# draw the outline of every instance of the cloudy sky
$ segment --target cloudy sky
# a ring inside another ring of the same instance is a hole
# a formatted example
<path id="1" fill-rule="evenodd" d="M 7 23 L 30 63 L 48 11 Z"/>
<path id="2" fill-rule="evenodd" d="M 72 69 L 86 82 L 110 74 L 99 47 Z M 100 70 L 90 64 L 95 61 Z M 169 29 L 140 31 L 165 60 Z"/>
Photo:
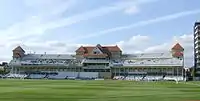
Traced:
<path id="1" fill-rule="evenodd" d="M 12 49 L 19 45 L 21 45 L 28 53 L 32 52 L 41 53 L 47 52 L 48 53 L 74 53 L 75 49 L 81 45 L 95 45 L 99 43 L 105 45 L 119 45 L 124 53 L 153 52 L 164 52 L 169 51 L 174 44 L 178 42 L 185 48 L 185 62 L 187 66 L 191 66 L 193 62 L 193 26 L 195 21 L 200 20 L 200 0 L 0 0 L 0 35 L 1 41 L 0 46 L 0 61 L 9 61 L 12 57 Z"/>

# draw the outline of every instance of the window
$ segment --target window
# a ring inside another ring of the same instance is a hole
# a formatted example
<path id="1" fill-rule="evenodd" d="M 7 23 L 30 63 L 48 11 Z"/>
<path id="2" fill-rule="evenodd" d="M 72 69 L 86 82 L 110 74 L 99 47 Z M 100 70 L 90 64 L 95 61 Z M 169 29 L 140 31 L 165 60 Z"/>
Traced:
<path id="1" fill-rule="evenodd" d="M 98 51 L 94 51 L 93 54 L 100 54 L 100 52 Z"/>

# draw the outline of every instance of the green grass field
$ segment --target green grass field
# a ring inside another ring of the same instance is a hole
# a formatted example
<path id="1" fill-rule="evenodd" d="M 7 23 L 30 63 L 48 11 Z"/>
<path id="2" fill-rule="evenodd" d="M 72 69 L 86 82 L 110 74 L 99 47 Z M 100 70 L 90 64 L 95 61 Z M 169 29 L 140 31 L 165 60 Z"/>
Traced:
<path id="1" fill-rule="evenodd" d="M 191 84 L 187 84 L 181 83 L 177 84 L 174 82 L 145 82 L 123 81 L 114 81 L 110 80 L 100 81 L 79 81 L 57 80 L 0 80 L 0 101 L 196 101 L 200 100 L 200 82 L 188 82 Z"/>

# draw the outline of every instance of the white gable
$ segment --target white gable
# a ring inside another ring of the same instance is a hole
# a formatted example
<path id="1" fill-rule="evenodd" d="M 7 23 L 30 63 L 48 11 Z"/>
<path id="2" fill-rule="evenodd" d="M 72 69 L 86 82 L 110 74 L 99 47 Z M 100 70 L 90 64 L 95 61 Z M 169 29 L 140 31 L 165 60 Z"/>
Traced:
<path id="1" fill-rule="evenodd" d="M 97 47 L 95 47 L 92 52 L 94 53 L 92 54 L 102 54 L 103 52 Z"/>

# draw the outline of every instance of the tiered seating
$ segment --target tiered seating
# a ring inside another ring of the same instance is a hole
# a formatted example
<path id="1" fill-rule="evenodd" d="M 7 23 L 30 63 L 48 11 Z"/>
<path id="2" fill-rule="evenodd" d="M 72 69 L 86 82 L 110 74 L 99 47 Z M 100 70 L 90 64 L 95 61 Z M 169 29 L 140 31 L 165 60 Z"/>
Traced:
<path id="1" fill-rule="evenodd" d="M 163 80 L 163 76 L 146 76 L 146 78 L 145 76 L 143 80 L 150 81 L 156 81 Z"/>
<path id="2" fill-rule="evenodd" d="M 48 78 L 51 79 L 65 79 L 66 77 L 65 73 L 59 73 L 56 75 L 48 75 Z"/>
<path id="3" fill-rule="evenodd" d="M 122 80 L 126 77 L 122 76 L 114 76 L 113 79 L 116 80 Z"/>
<path id="4" fill-rule="evenodd" d="M 60 54 L 62 55 L 56 54 L 29 54 L 25 55 L 22 59 L 23 60 L 12 60 L 11 59 L 10 64 L 15 65 L 64 65 L 75 64 L 79 64 L 82 62 L 79 60 L 75 60 L 75 58 L 73 56 L 65 54 Z"/>
<path id="5" fill-rule="evenodd" d="M 138 53 L 137 58 L 171 58 L 172 57 L 171 53 L 144 53 L 143 54 L 139 54 Z"/>
<path id="6" fill-rule="evenodd" d="M 54 59 L 44 60 L 39 59 L 35 60 L 25 60 L 21 61 L 21 64 L 24 65 L 67 65 L 71 63 L 73 61 L 71 60 L 52 60 Z"/>
<path id="7" fill-rule="evenodd" d="M 181 76 L 164 76 L 166 77 L 160 76 L 147 76 L 143 77 L 145 76 L 141 76 L 137 75 L 139 76 L 135 75 L 128 75 L 130 76 L 126 76 L 124 80 L 142 81 L 144 80 L 145 81 L 158 81 L 162 80 L 173 81 L 182 81 L 185 79 Z M 121 80 L 123 80 L 124 77 L 122 76 L 116 76 L 112 79 Z"/>
<path id="8" fill-rule="evenodd" d="M 120 60 L 113 60 L 112 62 L 111 60 L 111 65 L 114 66 L 123 66 L 123 62 Z"/>
<path id="9" fill-rule="evenodd" d="M 163 76 L 155 76 L 155 79 L 158 80 L 163 80 Z"/>
<path id="10" fill-rule="evenodd" d="M 138 81 L 139 81 L 143 80 L 144 76 L 135 76 L 135 80 Z"/>
<path id="11" fill-rule="evenodd" d="M 70 60 L 75 58 L 71 55 L 65 54 L 28 54 L 22 58 L 24 59 L 22 60 L 30 60 L 43 59 L 48 59 L 46 60 L 51 59 L 62 60 L 69 59 Z"/>
<path id="12" fill-rule="evenodd" d="M 132 80 L 130 81 L 135 80 L 135 76 L 128 76 L 124 79 L 127 80 Z"/>
<path id="13" fill-rule="evenodd" d="M 171 81 L 183 81 L 185 79 L 181 76 L 166 76 L 165 75 L 164 80 Z"/>
<path id="14" fill-rule="evenodd" d="M 125 60 L 123 63 L 124 66 L 141 65 L 145 65 L 146 66 L 147 65 L 152 65 L 152 66 L 156 65 L 154 66 L 159 65 L 159 66 L 166 65 L 173 65 L 171 66 L 178 65 L 182 65 L 183 61 L 183 60 L 175 58 L 170 58 L 172 59 L 144 59 L 138 60 L 140 59 L 135 60 L 137 59 L 133 60 Z"/>
<path id="15" fill-rule="evenodd" d="M 109 66 L 103 65 L 89 65 L 85 67 L 82 68 L 85 68 L 90 69 L 88 68 L 93 69 L 98 69 L 107 68 L 111 68 Z"/>
<path id="16" fill-rule="evenodd" d="M 145 59 L 152 58 L 172 58 L 172 54 L 169 52 L 167 53 L 148 53 L 134 54 L 128 54 L 125 56 L 129 59 L 138 58 L 147 58 Z"/>
<path id="17" fill-rule="evenodd" d="M 56 59 L 58 60 L 54 59 L 42 60 L 43 59 L 39 59 L 35 60 L 23 60 L 20 62 L 18 62 L 22 65 L 57 65 L 55 66 L 60 65 L 66 65 L 64 66 L 68 65 L 72 64 L 71 65 L 75 64 L 76 65 L 81 63 L 81 61 L 73 60 L 62 60 Z"/>
<path id="18" fill-rule="evenodd" d="M 83 58 L 82 63 L 109 63 L 109 61 L 104 59 L 95 59 L 97 60 L 93 59 L 84 59 Z"/>
<path id="19" fill-rule="evenodd" d="M 81 78 L 79 79 L 84 78 L 98 78 L 99 75 L 98 72 L 58 72 L 58 74 L 56 75 L 49 75 L 48 78 L 51 79 L 68 79 L 73 78 L 73 79 L 77 78 Z"/>
<path id="20" fill-rule="evenodd" d="M 79 60 L 73 60 L 72 59 L 71 64 L 80 65 L 81 65 L 81 62 L 83 61 Z"/>
<path id="21" fill-rule="evenodd" d="M 29 77 L 31 79 L 41 79 L 45 78 L 46 74 L 30 74 Z"/>
<path id="22" fill-rule="evenodd" d="M 159 66 L 157 65 L 162 66 L 170 66 L 168 65 L 175 66 L 179 66 L 183 65 L 183 59 L 180 59 L 172 57 L 172 55 L 169 51 L 169 53 L 150 53 L 134 54 L 128 54 L 124 57 L 123 61 L 119 62 L 120 63 L 122 62 L 124 66 L 129 66 L 136 65 L 140 66 L 142 65 L 147 66 L 145 65 L 152 66 L 157 66 L 155 65 Z M 113 63 L 115 63 L 114 61 Z"/>
<path id="23" fill-rule="evenodd" d="M 58 74 L 56 75 L 49 75 L 48 78 L 51 79 L 63 79 L 70 78 L 74 78 L 78 77 L 78 72 L 58 72 Z"/>
<path id="24" fill-rule="evenodd" d="M 99 74 L 98 72 L 80 72 L 79 75 L 80 78 L 98 78 Z"/>
<path id="25" fill-rule="evenodd" d="M 134 66 L 132 65 L 141 66 L 171 66 L 169 65 L 174 66 L 179 66 L 183 65 L 183 59 L 176 58 L 172 57 L 172 54 L 170 53 L 145 53 L 141 54 L 131 54 L 124 56 L 125 57 L 121 60 L 115 60 L 111 61 L 111 65 L 114 66 Z"/>
<path id="26" fill-rule="evenodd" d="M 136 76 L 128 76 L 124 79 L 127 80 L 140 81 L 142 81 L 144 76 L 138 76 L 134 75 Z"/>
<path id="27" fill-rule="evenodd" d="M 28 76 L 25 74 L 9 74 L 5 76 L 8 78 L 26 78 Z"/>

